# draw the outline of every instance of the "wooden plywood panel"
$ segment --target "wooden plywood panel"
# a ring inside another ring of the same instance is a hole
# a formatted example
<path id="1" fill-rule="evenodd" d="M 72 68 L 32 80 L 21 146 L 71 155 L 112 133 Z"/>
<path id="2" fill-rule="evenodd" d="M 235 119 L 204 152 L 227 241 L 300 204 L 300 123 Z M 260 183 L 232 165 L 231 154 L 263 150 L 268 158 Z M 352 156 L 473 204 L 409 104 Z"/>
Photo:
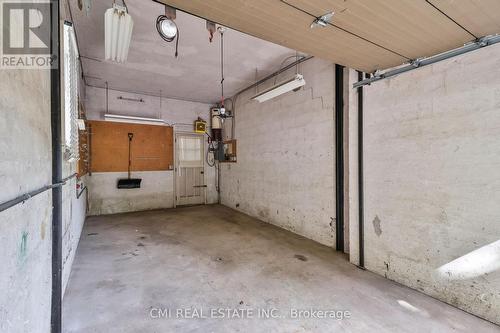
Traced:
<path id="1" fill-rule="evenodd" d="M 478 37 L 494 34 L 500 34 L 500 20 L 499 16 L 500 12 L 500 0 L 429 0 L 431 3 L 444 12 L 465 28 Z"/>
<path id="2" fill-rule="evenodd" d="M 194 0 L 190 1 L 178 0 L 159 0 L 165 3 L 198 16 L 206 18 L 226 26 L 269 41 L 347 66 L 369 72 L 379 68 L 386 68 L 398 65 L 404 62 L 405 58 L 377 46 L 371 43 L 333 27 L 329 27 L 322 29 L 310 29 L 310 25 L 314 18 L 277 0 L 254 0 L 250 1 L 240 0 Z"/>
<path id="3" fill-rule="evenodd" d="M 260 38 L 353 68 L 367 72 L 397 66 L 411 59 L 433 55 L 461 46 L 475 38 L 425 0 L 233 0 L 159 0 L 179 9 Z M 498 23 L 493 23 L 495 10 L 500 5 L 498 0 L 464 0 L 475 14 L 469 18 L 478 26 L 474 30 L 483 32 L 495 30 Z M 336 12 L 333 22 L 336 27 L 310 29 L 309 27 L 315 16 L 320 16 L 332 10 Z M 462 1 L 444 0 L 432 0 L 438 6 L 443 6 L 445 11 L 449 10 L 453 16 L 452 5 L 462 8 Z M 483 24 L 482 13 L 491 13 Z M 454 10 L 457 17 L 464 15 L 461 10 Z"/>
<path id="4" fill-rule="evenodd" d="M 149 125 L 114 122 L 102 121 L 89 121 L 91 142 L 91 158 L 90 167 L 92 172 L 124 172 L 128 170 L 128 133 L 133 133 L 134 135 L 131 146 L 131 171 L 150 171 L 169 170 L 173 165 L 173 128 L 168 126 Z"/>

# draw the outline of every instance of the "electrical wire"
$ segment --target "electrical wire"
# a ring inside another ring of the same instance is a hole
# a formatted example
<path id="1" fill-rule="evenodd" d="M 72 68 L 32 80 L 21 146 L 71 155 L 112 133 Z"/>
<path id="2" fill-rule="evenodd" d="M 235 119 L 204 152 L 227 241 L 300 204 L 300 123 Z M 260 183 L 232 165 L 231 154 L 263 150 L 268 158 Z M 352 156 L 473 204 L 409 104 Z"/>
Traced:
<path id="1" fill-rule="evenodd" d="M 236 103 L 238 96 L 238 94 L 236 94 L 231 100 L 232 104 L 231 113 L 231 139 L 234 140 L 235 138 L 236 117 Z"/>
<path id="2" fill-rule="evenodd" d="M 215 156 L 212 157 L 212 161 L 210 161 L 209 157 L 209 153 L 212 152 L 214 152 L 215 148 L 214 149 L 213 141 L 210 140 L 206 154 L 206 162 L 209 167 L 215 167 L 216 162 L 215 157 Z"/>
<path id="3" fill-rule="evenodd" d="M 209 167 L 214 167 L 216 164 L 215 156 L 213 156 L 213 160 L 214 161 L 210 162 L 209 157 L 209 153 L 212 152 L 214 153 L 215 152 L 215 148 L 213 144 L 213 140 L 211 136 L 207 133 L 209 132 L 205 132 L 208 138 L 208 148 L 206 152 L 206 162 Z"/>

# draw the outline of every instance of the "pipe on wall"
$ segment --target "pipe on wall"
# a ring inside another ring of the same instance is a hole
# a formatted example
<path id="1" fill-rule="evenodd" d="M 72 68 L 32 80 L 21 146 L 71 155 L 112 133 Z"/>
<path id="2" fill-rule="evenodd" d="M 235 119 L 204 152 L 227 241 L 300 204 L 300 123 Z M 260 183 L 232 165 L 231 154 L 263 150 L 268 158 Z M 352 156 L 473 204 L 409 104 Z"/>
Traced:
<path id="1" fill-rule="evenodd" d="M 335 132 L 336 170 L 336 250 L 344 252 L 344 148 L 344 133 L 343 128 L 344 124 L 343 120 L 344 102 L 343 103 L 344 91 L 343 87 L 344 81 L 344 66 L 336 64 L 335 67 Z"/>
<path id="2" fill-rule="evenodd" d="M 358 96 L 358 197 L 358 209 L 359 224 L 358 228 L 359 240 L 359 267 L 365 269 L 364 262 L 364 176 L 363 172 L 364 168 L 363 151 L 363 86 L 358 86 L 357 90 Z M 363 81 L 363 73 L 358 70 L 358 81 Z"/>
<path id="3" fill-rule="evenodd" d="M 68 180 L 77 176 L 77 173 L 76 173 L 64 179 L 59 183 L 44 186 L 40 188 L 33 191 L 28 192 L 24 194 L 6 202 L 0 204 L 0 212 L 4 211 L 19 204 L 23 203 L 32 198 L 48 190 L 65 185 Z"/>
<path id="4" fill-rule="evenodd" d="M 59 1 L 55 1 L 51 3 L 51 12 L 50 17 L 51 23 L 50 48 L 52 59 L 50 72 L 51 108 L 51 134 L 52 156 L 52 184 L 57 184 L 62 182 L 62 154 L 61 139 L 62 135 L 61 110 L 61 104 L 60 67 L 61 63 L 60 58 L 60 25 L 59 20 L 60 14 Z M 52 280 L 51 307 L 51 333 L 60 333 L 62 324 L 62 216 L 62 190 L 61 186 L 52 188 Z"/>

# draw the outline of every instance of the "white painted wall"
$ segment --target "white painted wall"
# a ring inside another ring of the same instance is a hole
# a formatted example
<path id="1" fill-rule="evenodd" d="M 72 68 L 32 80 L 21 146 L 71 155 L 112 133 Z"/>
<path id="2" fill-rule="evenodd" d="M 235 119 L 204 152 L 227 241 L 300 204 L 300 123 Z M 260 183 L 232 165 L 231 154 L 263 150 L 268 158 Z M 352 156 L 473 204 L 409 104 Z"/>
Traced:
<path id="1" fill-rule="evenodd" d="M 500 173 L 500 45 L 496 45 L 373 84 L 365 88 L 365 128 L 365 262 L 367 269 L 423 292 L 479 316 L 500 324 Z M 357 192 L 352 194 L 351 220 L 351 260 L 357 263 Z M 354 157 L 351 162 L 352 184 L 356 184 L 357 161 Z M 351 92 L 351 115 L 356 114 L 355 91 Z M 358 129 L 352 125 L 352 139 Z M 351 84 L 357 77 L 352 73 Z M 356 139 L 350 143 L 356 145 Z"/>
<path id="2" fill-rule="evenodd" d="M 248 99 L 257 92 L 253 89 L 238 97 L 236 101 L 236 115 L 237 163 L 221 164 L 221 196 L 223 204 L 331 247 L 335 247 L 335 202 L 334 95 L 334 64 L 314 58 L 301 64 L 301 70 L 307 83 L 305 87 L 297 92 L 291 92 L 261 104 Z M 260 90 L 274 83 L 270 79 Z M 292 73 L 280 75 L 280 81 Z"/>
<path id="3" fill-rule="evenodd" d="M 165 208 L 172 208 L 174 204 L 174 171 L 153 171 L 151 172 L 133 172 L 133 177 L 143 178 L 141 188 L 137 189 L 117 190 L 116 185 L 117 179 L 127 177 L 126 173 L 93 173 L 88 177 L 89 189 L 89 205 L 91 215 L 107 214 Z M 163 119 L 168 123 L 174 126 L 174 132 L 193 132 L 194 122 L 199 116 L 209 123 L 209 115 L 210 105 L 201 103 L 162 98 L 145 95 L 109 90 L 108 105 L 109 113 L 115 114 Z M 103 120 L 106 109 L 105 89 L 91 87 L 87 87 L 85 104 L 88 119 L 95 120 Z M 216 188 L 216 174 L 215 169 L 205 165 L 205 178 L 207 186 L 207 203 L 216 203 L 218 199 Z M 119 96 L 144 100 L 144 103 L 119 100 Z"/>
<path id="4" fill-rule="evenodd" d="M 117 179 L 123 178 L 127 178 L 127 172 L 94 173 L 88 177 L 89 181 L 91 212 L 92 215 L 108 214 L 166 208 L 170 208 L 174 207 L 174 173 L 171 171 L 152 171 L 150 172 L 133 172 L 133 178 L 142 178 L 141 189 L 136 189 L 118 190 L 116 187 Z"/>
<path id="5" fill-rule="evenodd" d="M 71 269 L 85 220 L 87 211 L 87 193 L 85 192 L 77 199 L 76 178 L 72 178 L 63 188 L 63 229 L 62 242 L 63 250 L 62 254 L 63 268 L 62 274 L 63 286 L 62 285 L 63 295 L 70 277 Z M 76 163 L 65 163 L 65 176 L 72 174 L 76 172 Z M 83 176 L 81 181 L 88 186 L 87 176 Z"/>

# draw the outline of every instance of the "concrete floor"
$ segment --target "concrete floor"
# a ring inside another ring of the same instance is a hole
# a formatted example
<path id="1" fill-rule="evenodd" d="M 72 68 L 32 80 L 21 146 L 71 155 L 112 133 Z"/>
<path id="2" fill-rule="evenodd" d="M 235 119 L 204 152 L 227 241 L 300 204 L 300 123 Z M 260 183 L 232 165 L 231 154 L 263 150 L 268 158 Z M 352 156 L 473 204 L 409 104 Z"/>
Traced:
<path id="1" fill-rule="evenodd" d="M 338 332 L 499 332 L 499 327 L 441 302 L 369 272 L 358 269 L 347 261 L 346 257 L 326 247 L 222 206 L 201 206 L 195 207 L 93 217 L 87 219 L 77 253 L 63 305 L 63 332 Z M 347 319 L 290 319 L 292 309 L 349 311 Z M 258 319 L 260 309 L 264 309 L 280 318 Z M 181 309 L 186 317 L 204 316 L 209 318 L 177 318 L 177 309 Z M 234 315 L 232 319 L 211 318 L 227 314 L 226 309 Z M 171 309 L 161 319 L 158 309 Z M 233 309 L 243 309 L 235 313 L 247 318 L 237 318 Z M 221 312 L 210 315 L 212 310 Z"/>

